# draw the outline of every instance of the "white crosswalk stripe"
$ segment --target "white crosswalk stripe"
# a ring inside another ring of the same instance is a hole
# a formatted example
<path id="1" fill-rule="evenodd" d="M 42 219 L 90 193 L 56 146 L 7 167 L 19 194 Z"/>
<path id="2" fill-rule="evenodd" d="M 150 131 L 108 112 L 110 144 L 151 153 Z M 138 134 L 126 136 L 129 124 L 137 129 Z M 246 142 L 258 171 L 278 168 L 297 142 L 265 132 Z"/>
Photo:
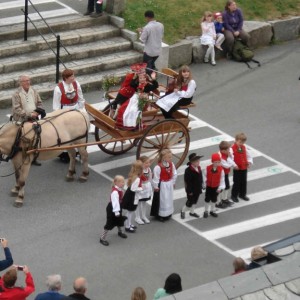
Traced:
<path id="1" fill-rule="evenodd" d="M 21 9 L 24 8 L 24 0 L 18 0 L 16 1 L 8 1 L 1 3 L 0 10 L 7 10 L 12 9 L 15 11 L 15 15 L 8 17 L 0 19 L 0 26 L 5 26 L 17 24 L 20 24 L 24 22 L 24 18 L 21 17 L 22 14 Z M 53 3 L 57 4 L 58 8 L 56 9 L 51 9 L 43 11 L 40 11 L 40 13 L 43 17 L 45 19 L 56 17 L 65 16 L 73 14 L 80 14 L 74 10 L 70 7 L 56 0 L 33 0 L 32 3 L 36 6 L 42 4 Z M 38 13 L 34 12 L 35 13 L 29 13 L 29 17 L 32 21 L 36 21 L 41 19 Z M 30 2 L 29 7 L 30 9 Z"/>

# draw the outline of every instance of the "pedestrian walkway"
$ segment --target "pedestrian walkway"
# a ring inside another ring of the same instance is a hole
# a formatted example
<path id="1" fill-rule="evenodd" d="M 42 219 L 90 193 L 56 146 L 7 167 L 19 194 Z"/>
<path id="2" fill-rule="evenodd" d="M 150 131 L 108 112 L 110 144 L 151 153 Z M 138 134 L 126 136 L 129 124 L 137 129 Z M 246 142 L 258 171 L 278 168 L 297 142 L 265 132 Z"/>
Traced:
<path id="1" fill-rule="evenodd" d="M 186 165 L 182 165 L 178 170 L 178 176 L 174 193 L 175 209 L 173 219 L 198 235 L 208 240 L 225 251 L 235 256 L 240 256 L 245 259 L 249 258 L 250 249 L 258 244 L 263 245 L 297 232 L 297 227 L 294 232 L 288 232 L 292 222 L 299 222 L 300 214 L 300 206 L 297 200 L 300 194 L 300 173 L 263 153 L 258 150 L 248 146 L 250 152 L 254 159 L 254 164 L 248 171 L 248 195 L 251 201 L 241 201 L 228 208 L 218 210 L 218 218 L 203 219 L 204 205 L 204 196 L 201 194 L 196 211 L 201 217 L 200 219 L 191 218 L 187 212 L 185 220 L 180 218 L 180 210 L 186 200 L 186 196 L 183 184 L 183 176 Z M 234 138 L 222 131 L 190 114 L 191 135 L 190 152 L 205 153 L 205 160 L 201 160 L 201 166 L 203 170 L 210 162 L 210 153 L 218 151 L 218 145 L 223 139 L 233 143 Z M 130 150 L 128 154 L 114 157 L 109 161 L 102 163 L 89 165 L 92 170 L 111 181 L 113 177 L 112 170 L 116 172 L 125 167 L 128 172 L 131 163 L 136 159 L 134 150 Z M 88 147 L 90 156 L 99 155 L 99 146 Z M 199 138 L 198 133 L 200 129 L 211 132 L 209 137 Z M 230 179 L 232 185 L 232 177 Z"/>
<path id="2" fill-rule="evenodd" d="M 20 24 L 24 23 L 24 17 L 22 18 L 23 14 L 24 15 L 21 9 L 24 9 L 25 0 L 5 1 L 1 0 L 0 3 L 0 26 L 4 26 Z M 57 0 L 31 0 L 34 5 L 45 19 L 56 17 L 66 16 L 73 15 L 79 15 L 79 13 L 70 7 Z M 41 19 L 37 12 L 32 8 L 29 2 L 29 18 L 34 21 Z"/>

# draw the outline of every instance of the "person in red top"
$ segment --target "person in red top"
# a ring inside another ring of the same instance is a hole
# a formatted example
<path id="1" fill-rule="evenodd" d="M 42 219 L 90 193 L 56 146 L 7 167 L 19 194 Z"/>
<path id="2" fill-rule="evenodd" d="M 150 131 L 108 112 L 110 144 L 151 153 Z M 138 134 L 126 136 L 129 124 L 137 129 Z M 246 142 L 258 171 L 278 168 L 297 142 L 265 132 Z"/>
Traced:
<path id="1" fill-rule="evenodd" d="M 221 165 L 223 168 L 225 175 L 225 188 L 218 196 L 218 200 L 216 206 L 218 208 L 227 208 L 228 206 L 233 204 L 233 202 L 229 201 L 228 196 L 229 190 L 230 188 L 229 175 L 231 168 L 238 169 L 237 165 L 234 161 L 234 159 L 230 143 L 226 141 L 222 141 L 219 145 L 219 149 L 220 149 L 219 153 L 221 157 Z"/>
<path id="2" fill-rule="evenodd" d="M 214 217 L 218 217 L 216 210 L 215 204 L 217 201 L 218 194 L 225 188 L 224 174 L 224 170 L 220 164 L 221 160 L 219 153 L 213 153 L 211 158 L 212 164 L 206 167 L 206 172 L 203 173 L 204 178 L 204 182 L 206 186 L 205 201 L 205 211 L 203 217 L 207 218 L 209 214 Z M 210 207 L 210 214 L 209 212 Z"/>
<path id="3" fill-rule="evenodd" d="M 231 193 L 231 199 L 235 202 L 239 202 L 238 197 L 246 201 L 251 200 L 247 196 L 247 171 L 249 167 L 253 164 L 253 160 L 250 154 L 245 145 L 247 138 L 244 133 L 238 133 L 235 137 L 235 142 L 232 147 L 234 157 L 234 161 L 236 164 L 238 169 L 233 170 L 233 185 Z"/>
<path id="4" fill-rule="evenodd" d="M 23 266 L 23 271 L 25 274 L 25 280 L 26 286 L 25 288 L 21 287 L 16 287 L 15 284 L 17 280 L 17 268 L 13 267 L 4 274 L 2 280 L 2 290 L 0 293 L 0 299 L 3 300 L 24 300 L 31 294 L 35 291 L 35 287 L 33 279 L 31 274 L 27 266 Z"/>
<path id="5" fill-rule="evenodd" d="M 110 201 L 107 206 L 106 210 L 107 216 L 107 220 L 105 225 L 104 230 L 100 238 L 100 243 L 105 246 L 109 246 L 109 242 L 106 239 L 109 230 L 111 230 L 117 226 L 118 228 L 118 235 L 122 238 L 127 238 L 126 234 L 122 232 L 122 227 L 124 226 L 124 222 L 127 218 L 122 216 L 122 210 L 121 206 L 123 195 L 123 188 L 125 184 L 125 180 L 123 176 L 117 175 L 114 178 L 112 190 L 110 197 Z"/>

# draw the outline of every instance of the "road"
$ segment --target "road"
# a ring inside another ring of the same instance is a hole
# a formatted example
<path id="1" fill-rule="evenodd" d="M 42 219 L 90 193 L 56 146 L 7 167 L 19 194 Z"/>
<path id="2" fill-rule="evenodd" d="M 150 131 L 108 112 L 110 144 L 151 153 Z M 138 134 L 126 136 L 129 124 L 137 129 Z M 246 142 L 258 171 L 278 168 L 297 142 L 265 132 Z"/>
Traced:
<path id="1" fill-rule="evenodd" d="M 232 141 L 236 133 L 242 131 L 248 135 L 248 144 L 254 157 L 254 164 L 249 173 L 249 202 L 241 202 L 228 209 L 221 211 L 217 220 L 212 218 L 195 220 L 188 217 L 184 220 L 179 219 L 180 208 L 185 202 L 183 186 L 183 166 L 179 171 L 175 192 L 175 213 L 171 221 L 163 224 L 153 221 L 148 225 L 140 226 L 135 234 L 130 235 L 126 241 L 118 238 L 115 231 L 109 234 L 110 247 L 99 245 L 99 235 L 105 222 L 105 209 L 109 196 L 111 178 L 117 174 L 127 175 L 130 163 L 135 159 L 135 149 L 119 157 L 113 157 L 101 152 L 95 147 L 89 148 L 90 179 L 84 184 L 78 182 L 68 183 L 63 180 L 68 167 L 56 160 L 46 162 L 40 167 L 32 167 L 29 179 L 26 185 L 25 204 L 20 210 L 12 207 L 13 199 L 8 195 L 13 183 L 13 177 L 0 178 L 1 207 L 0 214 L 1 235 L 9 239 L 16 264 L 28 264 L 36 281 L 37 293 L 45 290 L 45 279 L 48 274 L 59 273 L 63 276 L 63 294 L 71 293 L 73 279 L 78 276 L 85 276 L 89 281 L 88 297 L 92 299 L 129 299 L 132 289 L 137 286 L 144 286 L 150 300 L 157 288 L 162 286 L 166 276 L 176 271 L 181 275 L 184 290 L 231 274 L 233 256 L 241 255 L 247 259 L 251 247 L 267 243 L 299 232 L 300 218 L 299 191 L 300 162 L 298 158 L 300 117 L 299 112 L 299 40 L 256 50 L 256 58 L 262 62 L 262 67 L 249 70 L 245 64 L 223 60 L 218 61 L 216 67 L 200 64 L 191 66 L 198 88 L 194 99 L 198 106 L 191 111 L 191 151 L 203 155 L 202 168 L 208 163 L 211 153 L 217 151 L 217 146 L 221 139 Z M 96 104 L 101 98 L 99 92 L 85 94 L 86 101 Z M 11 164 L 0 163 L 0 176 L 12 172 Z M 0 110 L 0 122 L 6 122 L 9 110 Z M 203 214 L 203 196 L 201 196 L 197 212 Z M 47 110 L 51 111 L 51 104 L 48 100 L 45 104 Z"/>

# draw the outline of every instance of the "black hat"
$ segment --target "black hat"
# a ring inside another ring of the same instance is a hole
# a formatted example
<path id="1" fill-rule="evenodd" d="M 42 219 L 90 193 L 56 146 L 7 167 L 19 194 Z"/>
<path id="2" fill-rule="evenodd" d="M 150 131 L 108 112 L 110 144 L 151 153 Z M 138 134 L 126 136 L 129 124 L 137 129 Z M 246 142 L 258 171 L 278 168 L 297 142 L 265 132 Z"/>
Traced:
<path id="1" fill-rule="evenodd" d="M 194 161 L 198 160 L 204 156 L 202 155 L 198 155 L 195 153 L 193 153 L 189 155 L 189 160 L 188 164 L 192 163 Z"/>

